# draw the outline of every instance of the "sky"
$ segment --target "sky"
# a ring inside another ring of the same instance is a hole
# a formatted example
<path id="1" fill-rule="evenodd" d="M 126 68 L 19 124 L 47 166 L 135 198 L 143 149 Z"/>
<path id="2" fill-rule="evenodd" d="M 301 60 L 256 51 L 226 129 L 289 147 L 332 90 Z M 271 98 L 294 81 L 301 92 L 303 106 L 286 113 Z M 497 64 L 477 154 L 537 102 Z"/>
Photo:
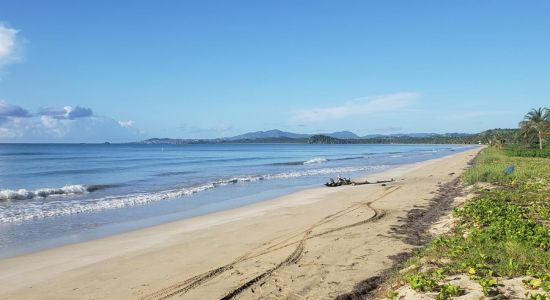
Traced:
<path id="1" fill-rule="evenodd" d="M 514 128 L 531 108 L 550 105 L 550 1 L 284 1 L 104 1 L 55 1 L 0 0 L 0 142 L 122 142 L 154 137 L 189 138 L 210 138 L 231 136 L 251 131 L 277 129 L 301 133 L 314 133 L 350 130 L 360 135 L 423 132 L 478 132 L 492 128 Z"/>

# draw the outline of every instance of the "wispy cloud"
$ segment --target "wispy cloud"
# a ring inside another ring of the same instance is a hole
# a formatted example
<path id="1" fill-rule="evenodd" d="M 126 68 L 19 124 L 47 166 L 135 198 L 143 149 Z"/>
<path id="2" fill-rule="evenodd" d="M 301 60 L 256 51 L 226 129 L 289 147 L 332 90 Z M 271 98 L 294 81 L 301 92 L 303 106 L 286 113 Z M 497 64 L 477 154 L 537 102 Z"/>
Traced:
<path id="1" fill-rule="evenodd" d="M 355 116 L 367 116 L 375 113 L 396 111 L 409 106 L 412 102 L 420 97 L 419 93 L 406 92 L 398 93 L 358 98 L 348 101 L 341 105 L 332 107 L 306 109 L 295 112 L 291 118 L 291 122 L 300 124 L 304 123 L 319 122 L 330 120 L 335 120 Z"/>
<path id="2" fill-rule="evenodd" d="M 17 61 L 19 58 L 19 54 L 17 50 L 19 46 L 19 42 L 18 35 L 19 31 L 4 24 L 4 23 L 0 22 L 0 68 L 5 65 Z"/>
<path id="3" fill-rule="evenodd" d="M 384 132 L 395 132 L 403 130 L 403 128 L 401 127 L 386 127 L 382 128 L 376 128 L 375 131 Z"/>
<path id="4" fill-rule="evenodd" d="M 199 126 L 188 124 L 183 124 L 177 128 L 182 131 L 186 137 L 193 138 L 203 138 L 205 137 L 212 138 L 230 135 L 235 133 L 236 129 L 233 125 L 224 122 L 220 122 L 216 124 L 211 126 Z"/>
<path id="5" fill-rule="evenodd" d="M 473 119 L 486 117 L 490 116 L 494 116 L 505 115 L 510 113 L 510 111 L 494 110 L 489 110 L 485 111 L 474 111 L 458 112 L 454 112 L 446 116 L 445 119 L 450 120 L 454 120 Z"/>

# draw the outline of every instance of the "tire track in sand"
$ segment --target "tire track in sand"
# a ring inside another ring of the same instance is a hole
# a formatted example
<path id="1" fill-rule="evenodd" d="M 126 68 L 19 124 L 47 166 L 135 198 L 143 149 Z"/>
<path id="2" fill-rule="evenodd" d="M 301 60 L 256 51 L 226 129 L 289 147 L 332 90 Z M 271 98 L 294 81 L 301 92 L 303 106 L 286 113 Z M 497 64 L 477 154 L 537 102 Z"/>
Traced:
<path id="1" fill-rule="evenodd" d="M 343 226 L 327 230 L 310 236 L 311 231 L 307 232 L 303 239 L 297 242 L 289 243 L 276 248 L 271 251 L 263 253 L 264 254 L 284 248 L 294 244 L 299 243 L 294 252 L 282 262 L 275 267 L 259 275 L 236 288 L 224 296 L 219 300 L 228 300 L 232 299 L 245 290 L 260 282 L 262 279 L 266 278 L 280 268 L 298 262 L 305 248 L 305 243 L 307 240 L 315 238 L 338 231 L 361 225 L 381 219 L 385 215 L 385 211 L 377 210 L 371 206 L 372 203 L 384 197 L 390 193 L 398 189 L 400 187 L 396 187 L 375 200 L 365 203 L 361 203 L 357 206 L 361 206 L 364 204 L 372 210 L 374 211 L 374 215 L 364 220 Z M 357 209 L 356 205 L 334 214 L 326 217 L 315 225 L 312 227 L 316 227 L 329 222 Z"/>
<path id="2" fill-rule="evenodd" d="M 384 211 L 378 210 L 372 207 L 371 204 L 385 197 L 400 188 L 400 186 L 387 187 L 382 195 L 371 201 L 367 202 L 359 202 L 339 211 L 326 216 L 306 229 L 298 233 L 292 235 L 281 241 L 275 243 L 274 240 L 267 242 L 252 250 L 228 264 L 208 271 L 154 292 L 138 298 L 140 300 L 156 300 L 167 299 L 177 295 L 182 295 L 217 277 L 223 273 L 234 268 L 237 264 L 297 244 L 293 252 L 286 258 L 274 267 L 258 275 L 235 288 L 220 299 L 225 300 L 232 299 L 247 289 L 267 278 L 273 273 L 282 267 L 293 264 L 298 262 L 302 256 L 305 248 L 306 241 L 310 239 L 320 237 L 327 234 L 372 222 L 380 219 L 385 215 Z M 350 224 L 326 230 L 312 235 L 313 229 L 329 223 L 363 207 L 366 206 L 375 213 L 369 218 Z M 258 250 L 270 244 L 270 246 L 260 251 Z M 291 241 L 300 236 L 302 237 L 297 241 Z"/>
<path id="3" fill-rule="evenodd" d="M 300 241 L 296 248 L 285 260 L 281 262 L 275 267 L 257 276 L 238 287 L 233 290 L 220 299 L 223 300 L 227 300 L 232 299 L 239 294 L 248 288 L 259 282 L 270 275 L 277 270 L 282 267 L 296 263 L 299 261 L 302 255 L 305 248 L 305 244 L 307 237 L 312 231 L 308 231 Z"/>

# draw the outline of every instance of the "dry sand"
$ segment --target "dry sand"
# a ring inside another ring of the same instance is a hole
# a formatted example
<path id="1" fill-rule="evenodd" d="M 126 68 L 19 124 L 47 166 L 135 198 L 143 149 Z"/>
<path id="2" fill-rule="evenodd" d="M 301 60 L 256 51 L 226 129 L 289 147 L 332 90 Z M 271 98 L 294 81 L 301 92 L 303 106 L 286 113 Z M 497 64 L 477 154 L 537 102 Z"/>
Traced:
<path id="1" fill-rule="evenodd" d="M 344 294 L 344 298 L 367 293 L 385 271 L 414 248 L 424 242 L 429 225 L 448 211 L 449 200 L 461 191 L 456 179 L 479 150 L 475 149 L 443 158 L 401 167 L 370 176 L 369 180 L 397 179 L 394 183 L 305 190 L 272 200 L 222 212 L 157 226 L 87 242 L 70 245 L 0 261 L 0 299 L 186 299 L 331 299 Z"/>

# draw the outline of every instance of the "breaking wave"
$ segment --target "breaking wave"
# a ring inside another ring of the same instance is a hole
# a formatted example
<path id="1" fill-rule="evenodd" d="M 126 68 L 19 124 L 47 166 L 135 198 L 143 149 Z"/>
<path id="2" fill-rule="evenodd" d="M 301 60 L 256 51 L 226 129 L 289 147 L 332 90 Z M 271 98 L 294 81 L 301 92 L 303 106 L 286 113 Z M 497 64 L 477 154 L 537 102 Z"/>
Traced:
<path id="1" fill-rule="evenodd" d="M 354 156 L 350 157 L 346 157 L 334 158 L 327 159 L 329 158 L 315 158 L 305 161 L 291 161 L 289 162 L 273 163 L 269 165 L 302 165 L 319 164 L 331 161 L 339 161 L 348 160 L 361 159 L 366 158 L 363 156 Z"/>
<path id="2" fill-rule="evenodd" d="M 245 176 L 241 176 L 218 180 L 194 186 L 148 193 L 136 193 L 119 196 L 110 196 L 92 199 L 69 199 L 62 201 L 24 201 L 16 202 L 8 208 L 0 205 L 0 223 L 9 223 L 41 218 L 92 212 L 102 210 L 120 208 L 188 196 L 218 187 L 234 184 L 260 181 L 267 180 L 295 178 L 309 176 L 336 174 L 363 171 L 370 171 L 379 170 L 386 167 L 382 165 L 376 166 L 366 166 L 331 168 L 314 169 L 292 172 L 287 172 L 272 174 Z M 89 192 L 91 186 L 77 185 L 72 186 L 66 186 L 60 189 L 43 189 L 50 191 L 64 190 L 64 194 L 74 193 L 73 194 Z M 31 199 L 38 196 L 37 190 L 30 192 L 36 196 L 30 197 L 25 192 L 15 191 L 24 198 L 10 198 L 13 199 Z M 60 194 L 62 193 L 50 192 L 50 194 Z M 8 194 L 5 189 L 2 193 Z M 9 197 L 15 197 L 12 193 Z"/>
<path id="3" fill-rule="evenodd" d="M 116 186 L 114 185 L 65 185 L 64 187 L 58 188 L 45 188 L 33 190 L 20 189 L 16 190 L 12 190 L 8 189 L 0 190 L 0 201 L 22 200 L 26 200 L 36 198 L 44 198 L 55 195 L 67 195 L 82 194 Z"/>
<path id="4" fill-rule="evenodd" d="M 323 163 L 328 161 L 328 159 L 324 158 L 314 158 L 309 160 L 308 160 L 302 163 L 305 165 L 310 164 L 316 164 Z"/>

